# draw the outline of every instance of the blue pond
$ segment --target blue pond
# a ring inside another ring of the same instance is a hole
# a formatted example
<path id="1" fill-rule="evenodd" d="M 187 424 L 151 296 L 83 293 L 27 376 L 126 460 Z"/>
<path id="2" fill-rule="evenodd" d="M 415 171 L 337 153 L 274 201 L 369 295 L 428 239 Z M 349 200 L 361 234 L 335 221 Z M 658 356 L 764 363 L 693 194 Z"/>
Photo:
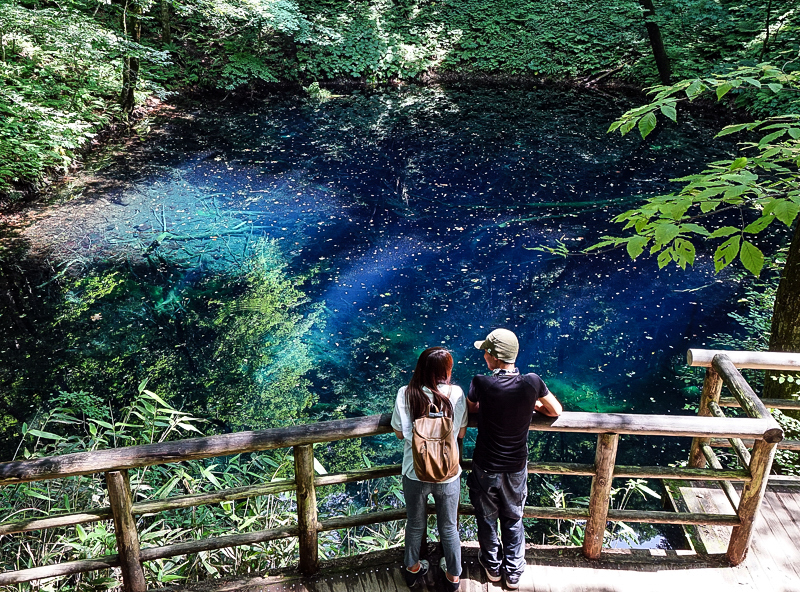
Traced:
<path id="1" fill-rule="evenodd" d="M 731 154 L 732 144 L 712 139 L 720 125 L 697 114 L 660 128 L 648 140 L 605 134 L 610 121 L 635 103 L 623 97 L 567 89 L 415 87 L 403 89 L 353 92 L 324 101 L 288 95 L 245 104 L 226 104 L 180 113 L 158 124 L 144 146 L 133 148 L 95 176 L 80 200 L 57 207 L 54 216 L 33 229 L 40 242 L 50 240 L 62 267 L 79 251 L 83 260 L 100 266 L 133 265 L 155 255 L 170 277 L 154 309 L 175 311 L 209 275 L 225 274 L 252 255 L 260 238 L 271 238 L 290 275 L 303 278 L 307 322 L 300 333 L 283 338 L 287 344 L 303 343 L 314 363 L 306 375 L 317 398 L 308 413 L 356 415 L 390 411 L 396 389 L 408 380 L 418 353 L 430 345 L 446 345 L 457 361 L 453 380 L 466 388 L 473 374 L 485 371 L 482 356 L 471 345 L 497 326 L 512 329 L 521 337 L 520 369 L 539 373 L 568 410 L 683 413 L 684 404 L 695 402 L 699 376 L 685 369 L 685 349 L 713 345 L 715 335 L 736 329 L 726 314 L 736 308 L 738 278 L 715 274 L 710 256 L 702 251 L 694 268 L 659 270 L 654 257 L 631 261 L 623 250 L 590 255 L 579 253 L 604 235 L 622 232 L 610 219 L 648 196 L 670 190 L 671 179 L 694 172 L 706 162 Z M 668 463 L 685 457 L 685 443 L 653 439 L 620 448 L 620 459 Z M 582 446 L 573 436 L 541 435 L 540 454 L 565 461 L 590 461 L 593 446 Z M 59 251 L 48 225 L 68 227 L 71 256 Z M 262 368 L 260 377 L 267 392 L 274 369 Z M 81 217 L 91 203 L 91 219 Z"/>

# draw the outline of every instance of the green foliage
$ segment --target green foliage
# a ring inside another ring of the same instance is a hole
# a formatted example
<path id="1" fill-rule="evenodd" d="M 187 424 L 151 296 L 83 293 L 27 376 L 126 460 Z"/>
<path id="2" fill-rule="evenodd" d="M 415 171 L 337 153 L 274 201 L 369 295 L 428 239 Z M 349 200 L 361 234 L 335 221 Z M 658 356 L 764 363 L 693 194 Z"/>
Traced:
<path id="1" fill-rule="evenodd" d="M 468 0 L 460 2 L 448 1 L 444 3 L 445 9 L 452 14 L 447 24 L 457 35 L 457 41 L 443 62 L 444 68 L 474 70 L 516 75 L 529 74 L 559 78 L 597 73 L 633 60 L 633 55 L 643 50 L 643 29 L 632 24 L 641 22 L 638 3 L 631 1 L 621 1 L 614 3 L 577 3 L 561 0 L 546 3 L 531 1 L 509 3 L 495 0 Z"/>
<path id="2" fill-rule="evenodd" d="M 17 185 L 41 183 L 49 173 L 63 174 L 80 160 L 79 150 L 89 143 L 98 131 L 120 114 L 116 101 L 120 88 L 120 62 L 117 58 L 124 49 L 144 59 L 165 65 L 166 54 L 127 41 L 94 18 L 71 7 L 30 9 L 8 1 L 0 4 L 0 173 L 0 195 L 9 192 Z M 78 3 L 77 8 L 86 8 Z"/>
<path id="3" fill-rule="evenodd" d="M 605 237 L 587 250 L 623 245 L 634 260 L 648 247 L 651 255 L 658 254 L 658 264 L 661 269 L 673 261 L 682 268 L 694 264 L 696 250 L 693 240 L 721 241 L 714 254 L 715 269 L 719 271 L 738 259 L 749 272 L 758 277 L 764 266 L 764 253 L 753 243 L 754 237 L 774 223 L 790 229 L 800 209 L 800 185 L 797 171 L 800 164 L 800 114 L 784 114 L 744 124 L 728 125 L 719 132 L 718 137 L 744 131 L 763 134 L 757 141 L 742 142 L 743 155 L 733 159 L 710 163 L 702 173 L 674 180 L 686 183 L 678 192 L 649 198 L 643 206 L 626 212 L 614 219 L 624 225 L 624 229 L 633 229 L 636 234 L 626 237 Z M 775 94 L 787 89 L 800 89 L 800 72 L 787 73 L 768 64 L 761 64 L 755 67 L 740 67 L 728 74 L 679 82 L 673 85 L 656 87 L 649 92 L 653 98 L 647 105 L 630 110 L 611 125 L 609 132 L 618 130 L 624 135 L 637 126 L 643 139 L 657 126 L 657 113 L 676 120 L 676 106 L 680 101 L 693 100 L 714 90 L 718 101 L 732 91 L 738 91 L 742 101 L 749 95 Z M 704 220 L 709 216 L 730 210 L 750 210 L 756 216 L 742 217 L 739 226 L 710 227 Z M 800 106 L 800 101 L 793 97 L 793 106 Z"/>
<path id="4" fill-rule="evenodd" d="M 628 479 L 622 487 L 615 487 L 610 490 L 610 508 L 622 510 L 626 508 L 637 498 L 644 501 L 648 498 L 660 500 L 661 496 L 647 485 L 647 481 L 643 479 Z M 568 519 L 570 520 L 556 520 L 554 528 L 550 532 L 549 538 L 554 544 L 563 545 L 582 546 L 585 533 L 585 521 Z M 589 497 L 584 496 L 574 497 L 567 491 L 555 485 L 544 478 L 542 482 L 554 507 L 558 508 L 579 507 L 584 508 L 589 506 Z M 639 544 L 639 537 L 635 531 L 622 521 L 612 522 L 610 527 L 604 531 L 604 544 L 609 545 L 615 541 L 621 541 L 629 545 Z"/>

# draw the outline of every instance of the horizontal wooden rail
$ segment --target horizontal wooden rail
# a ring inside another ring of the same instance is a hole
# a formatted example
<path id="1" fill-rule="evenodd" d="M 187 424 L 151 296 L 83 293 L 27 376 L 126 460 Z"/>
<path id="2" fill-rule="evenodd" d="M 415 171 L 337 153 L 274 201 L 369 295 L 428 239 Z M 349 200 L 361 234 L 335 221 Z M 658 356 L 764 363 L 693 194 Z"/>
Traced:
<path id="1" fill-rule="evenodd" d="M 778 449 L 796 451 L 800 451 L 800 440 L 784 440 L 776 445 Z M 710 443 L 711 447 L 731 447 L 730 440 L 726 439 L 712 439 Z M 752 448 L 754 444 L 754 440 L 750 439 L 743 439 L 741 443 L 748 448 Z"/>
<path id="2" fill-rule="evenodd" d="M 687 365 L 697 367 L 711 367 L 713 358 L 720 353 L 729 357 L 732 362 L 737 368 L 750 369 L 795 371 L 800 370 L 800 353 L 774 352 L 757 352 L 697 349 L 693 348 L 687 351 Z"/>
<path id="3" fill-rule="evenodd" d="M 251 432 L 243 432 L 122 448 L 70 454 L 56 457 L 0 463 L 0 486 L 18 483 L 75 476 L 237 454 L 298 445 L 383 434 L 391 431 L 389 414 L 371 416 Z M 736 438 L 762 438 L 769 442 L 779 442 L 783 437 L 783 432 L 772 419 L 698 417 L 694 416 L 665 416 L 638 414 L 566 412 L 556 419 L 537 415 L 531 423 L 531 430 L 544 431 L 697 437 Z M 471 418 L 470 425 L 476 424 L 475 418 Z"/>
<path id="4" fill-rule="evenodd" d="M 133 503 L 132 510 L 133 515 L 144 515 L 217 503 L 247 499 L 253 497 L 296 490 L 294 479 L 278 479 L 267 483 L 225 490 Z M 613 478 L 649 478 L 683 480 L 722 480 L 746 482 L 752 480 L 748 470 L 702 469 L 650 466 L 633 466 L 617 465 L 614 470 Z M 94 510 L 10 522 L 0 523 L 0 536 L 49 528 L 62 527 L 91 523 L 112 519 L 111 508 L 101 508 Z M 315 486 L 323 486 L 400 475 L 402 465 L 385 465 L 371 468 L 316 476 Z M 595 472 L 594 465 L 575 463 L 539 463 L 529 462 L 527 472 L 537 474 L 554 474 L 578 476 L 593 476 Z M 472 459 L 466 459 L 461 463 L 464 469 L 471 469 Z"/>
<path id="5" fill-rule="evenodd" d="M 768 408 L 794 410 L 800 409 L 800 400 L 776 399 L 763 399 L 762 397 L 761 402 Z M 719 403 L 720 407 L 741 407 L 737 399 L 733 397 L 721 397 Z"/>
<path id="6" fill-rule="evenodd" d="M 370 416 L 256 431 L 241 432 L 167 442 L 71 454 L 34 460 L 0 463 L 0 485 L 42 480 L 120 470 L 192 460 L 232 455 L 286 447 L 382 434 L 391 432 L 390 414 Z"/>

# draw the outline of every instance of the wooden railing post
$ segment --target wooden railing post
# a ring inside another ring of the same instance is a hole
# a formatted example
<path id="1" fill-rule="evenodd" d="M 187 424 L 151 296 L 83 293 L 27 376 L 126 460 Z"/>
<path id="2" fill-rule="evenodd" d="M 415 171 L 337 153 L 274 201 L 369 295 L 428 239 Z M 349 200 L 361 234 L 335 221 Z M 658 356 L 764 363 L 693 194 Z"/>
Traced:
<path id="1" fill-rule="evenodd" d="M 718 403 L 723 383 L 723 379 L 714 368 L 709 367 L 706 371 L 698 413 L 699 416 L 712 416 L 713 413 L 710 406 L 710 402 Z M 705 437 L 694 437 L 692 441 L 689 462 L 689 468 L 706 468 L 706 459 L 701 447 L 710 443 L 711 438 Z"/>
<path id="2" fill-rule="evenodd" d="M 318 541 L 318 529 L 317 506 L 314 479 L 314 467 L 313 444 L 294 446 L 295 472 L 299 535 L 299 571 L 305 575 L 311 575 L 319 572 Z"/>
<path id="3" fill-rule="evenodd" d="M 595 475 L 592 481 L 589 509 L 589 517 L 587 521 L 584 535 L 583 554 L 590 559 L 596 559 L 600 557 L 607 519 L 608 515 L 614 468 L 619 436 L 615 434 L 598 434 L 595 464 Z"/>
<path id="4" fill-rule="evenodd" d="M 754 523 L 763 500 L 776 447 L 776 443 L 770 443 L 762 439 L 757 439 L 754 443 L 750 465 L 752 480 L 745 483 L 737 513 L 742 524 L 733 528 L 727 552 L 727 558 L 732 565 L 738 565 L 745 559 L 752 536 Z"/>
<path id="5" fill-rule="evenodd" d="M 109 497 L 113 518 L 119 558 L 125 592 L 146 592 L 147 587 L 141 562 L 139 538 L 134 517 L 132 513 L 132 499 L 128 471 L 110 471 L 105 474 Z"/>

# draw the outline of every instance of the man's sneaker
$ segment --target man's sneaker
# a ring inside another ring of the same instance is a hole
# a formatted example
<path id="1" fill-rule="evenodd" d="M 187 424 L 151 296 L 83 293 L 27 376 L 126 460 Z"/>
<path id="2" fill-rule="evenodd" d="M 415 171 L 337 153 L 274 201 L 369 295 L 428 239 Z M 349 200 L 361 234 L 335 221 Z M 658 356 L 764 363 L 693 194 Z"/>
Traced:
<path id="1" fill-rule="evenodd" d="M 420 567 L 419 570 L 415 572 L 410 571 L 407 567 L 403 567 L 403 573 L 406 583 L 409 588 L 414 588 L 420 584 L 429 570 L 429 562 L 426 560 L 419 560 Z"/>
<path id="2" fill-rule="evenodd" d="M 478 562 L 483 568 L 486 574 L 487 579 L 491 582 L 496 582 L 500 581 L 501 577 L 499 569 L 490 569 L 483 561 L 482 556 L 479 552 Z"/>
<path id="3" fill-rule="evenodd" d="M 440 561 L 440 566 L 442 570 L 445 574 L 445 581 L 447 585 L 446 589 L 450 592 L 457 592 L 460 588 L 460 579 L 456 582 L 451 582 L 447 576 L 448 573 L 447 570 L 446 560 L 443 556 Z"/>
<path id="4" fill-rule="evenodd" d="M 511 575 L 505 574 L 505 585 L 508 589 L 515 590 L 519 588 L 519 584 L 520 576 L 519 574 Z"/>

